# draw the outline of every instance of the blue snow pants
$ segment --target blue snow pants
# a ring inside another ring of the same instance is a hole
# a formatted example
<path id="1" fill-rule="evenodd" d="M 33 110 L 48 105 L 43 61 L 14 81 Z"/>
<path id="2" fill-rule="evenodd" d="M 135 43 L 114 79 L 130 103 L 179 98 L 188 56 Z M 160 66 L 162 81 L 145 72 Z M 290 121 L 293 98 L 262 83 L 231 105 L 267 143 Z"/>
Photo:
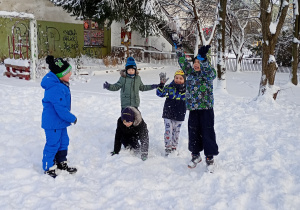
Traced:
<path id="1" fill-rule="evenodd" d="M 189 142 L 188 146 L 193 155 L 199 155 L 202 150 L 204 150 L 204 155 L 207 156 L 213 156 L 218 155 L 218 146 L 216 142 L 216 137 L 214 129 L 214 113 L 213 109 L 209 109 L 205 110 L 194 110 L 189 112 L 188 126 Z"/>
<path id="2" fill-rule="evenodd" d="M 66 155 L 67 157 L 67 152 L 69 143 L 69 139 L 67 131 L 67 127 L 62 129 L 45 129 L 46 139 L 46 143 L 43 152 L 43 161 L 42 159 L 43 164 L 43 168 L 46 172 L 49 168 L 53 166 L 55 161 L 58 163 L 62 162 L 67 160 Z"/>

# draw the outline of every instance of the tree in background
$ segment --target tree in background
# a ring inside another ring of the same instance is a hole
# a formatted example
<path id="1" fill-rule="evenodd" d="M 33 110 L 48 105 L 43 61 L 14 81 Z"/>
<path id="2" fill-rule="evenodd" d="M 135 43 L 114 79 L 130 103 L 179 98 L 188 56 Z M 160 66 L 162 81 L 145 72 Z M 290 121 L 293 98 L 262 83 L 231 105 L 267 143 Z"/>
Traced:
<path id="1" fill-rule="evenodd" d="M 294 28 L 293 35 L 292 54 L 292 66 L 291 76 L 291 81 L 294 85 L 298 85 L 297 72 L 299 61 L 299 57 L 300 31 L 300 23 L 299 19 L 300 7 L 300 0 L 293 0 L 293 18 Z"/>
<path id="2" fill-rule="evenodd" d="M 259 92 L 258 96 L 267 95 L 272 95 L 273 98 L 276 99 L 279 89 L 274 89 L 274 84 L 276 72 L 278 67 L 275 58 L 275 47 L 287 13 L 288 7 L 288 2 L 285 0 L 276 1 L 276 3 L 272 0 L 261 0 L 260 3 L 260 12 L 261 10 L 260 19 L 262 27 L 262 49 L 263 53 L 262 64 L 262 74 L 260 83 Z M 276 15 L 275 19 L 272 18 L 275 13 Z"/>
<path id="3" fill-rule="evenodd" d="M 125 29 L 129 33 L 133 30 L 138 32 L 144 37 L 152 35 L 157 35 L 160 31 L 158 26 L 159 22 L 163 21 L 163 13 L 161 12 L 161 8 L 157 1 L 158 0 L 142 0 L 144 1 L 136 0 L 49 0 L 58 6 L 62 6 L 64 10 L 81 19 L 89 19 L 93 20 L 97 22 L 101 25 L 107 24 L 109 28 L 113 21 L 119 22 L 124 21 L 126 22 Z M 127 46 L 127 56 L 129 56 L 128 51 L 128 43 Z"/>
<path id="4" fill-rule="evenodd" d="M 282 31 L 281 35 L 278 37 L 278 41 L 276 45 L 275 52 L 276 62 L 277 62 L 279 66 L 291 67 L 292 63 L 292 44 L 291 39 L 292 41 L 293 36 L 292 32 L 290 28 L 286 28 L 286 30 Z"/>
<path id="5" fill-rule="evenodd" d="M 241 68 L 241 64 L 244 54 L 243 50 L 245 45 L 247 41 L 251 39 L 253 35 L 248 26 L 251 21 L 255 21 L 254 17 L 258 15 L 255 6 L 251 5 L 250 2 L 246 2 L 238 0 L 232 0 L 228 2 L 226 13 L 226 32 L 227 40 L 229 41 L 230 47 L 233 51 L 236 57 L 236 62 L 235 71 L 240 73 Z M 256 29 L 253 33 L 257 33 Z"/>
<path id="6" fill-rule="evenodd" d="M 225 55 L 225 31 L 226 27 L 225 26 L 226 18 L 226 14 L 227 0 L 220 0 L 218 6 L 219 7 L 218 11 L 218 15 L 217 34 L 217 69 L 218 75 L 217 73 L 218 81 L 218 88 L 225 90 L 226 89 L 225 72 L 226 74 Z"/>
<path id="7" fill-rule="evenodd" d="M 194 56 L 198 55 L 198 49 L 199 45 L 208 45 L 212 42 L 215 32 L 217 22 L 218 8 L 217 6 L 218 0 L 213 0 L 209 1 L 203 0 L 159 0 L 160 4 L 168 13 L 169 19 L 173 20 L 178 23 L 176 24 L 181 26 L 179 30 L 178 28 L 178 32 L 184 32 L 183 36 L 186 38 L 182 41 L 187 41 L 193 46 L 188 46 L 194 49 Z M 172 22 L 168 24 L 173 24 Z"/>

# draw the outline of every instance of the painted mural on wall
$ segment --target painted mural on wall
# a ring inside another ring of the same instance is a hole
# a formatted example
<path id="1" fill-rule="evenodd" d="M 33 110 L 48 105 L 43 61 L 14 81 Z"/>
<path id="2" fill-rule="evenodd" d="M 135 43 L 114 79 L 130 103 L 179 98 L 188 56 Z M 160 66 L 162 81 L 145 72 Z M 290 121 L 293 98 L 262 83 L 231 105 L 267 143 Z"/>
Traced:
<path id="1" fill-rule="evenodd" d="M 101 29 L 96 25 L 91 25 L 89 31 L 89 43 L 85 39 L 85 31 L 82 24 L 76 24 L 62 23 L 43 21 L 37 21 L 37 41 L 39 58 L 43 58 L 50 54 L 56 57 L 77 57 L 83 54 L 97 58 L 101 58 L 110 52 L 110 31 Z M 21 45 L 18 42 L 22 41 L 22 46 L 30 46 L 29 31 L 29 20 L 24 20 L 9 18 L 0 18 L 0 41 L 2 45 L 0 49 L 0 62 L 9 57 L 9 52 L 13 52 L 15 51 L 19 53 L 17 50 L 13 50 L 13 41 L 15 49 Z M 30 47 L 22 47 L 21 54 L 25 57 L 30 56 Z M 14 42 L 12 37 L 14 37 Z"/>
<path id="2" fill-rule="evenodd" d="M 8 35 L 8 48 L 9 58 L 20 59 L 29 59 L 29 47 L 30 49 L 29 40 L 29 29 L 27 23 L 19 22 L 21 21 L 16 21 L 14 25 L 12 27 L 12 31 L 11 35 Z"/>
<path id="3" fill-rule="evenodd" d="M 39 57 L 44 57 L 49 54 L 56 56 L 65 57 L 76 57 L 82 54 L 83 50 L 83 34 L 82 25 L 78 24 L 57 23 L 51 22 L 42 21 L 38 21 L 38 39 Z"/>
<path id="4" fill-rule="evenodd" d="M 0 50 L 0 63 L 1 61 L 2 63 L 5 58 L 13 58 L 15 52 L 15 57 L 17 58 L 24 56 L 24 58 L 27 57 L 27 52 L 29 57 L 30 55 L 30 51 L 31 50 L 26 47 L 29 43 L 28 39 L 29 37 L 29 20 L 25 20 L 13 18 L 0 18 L 0 41 L 1 45 Z"/>

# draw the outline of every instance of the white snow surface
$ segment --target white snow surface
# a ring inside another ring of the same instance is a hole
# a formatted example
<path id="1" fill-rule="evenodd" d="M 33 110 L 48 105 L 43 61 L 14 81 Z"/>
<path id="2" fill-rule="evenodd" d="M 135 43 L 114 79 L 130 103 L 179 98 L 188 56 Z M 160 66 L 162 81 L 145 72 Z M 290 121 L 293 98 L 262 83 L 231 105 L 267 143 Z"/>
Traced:
<path id="1" fill-rule="evenodd" d="M 139 158 L 122 149 L 119 155 L 111 156 L 117 120 L 120 115 L 120 93 L 105 90 L 101 87 L 104 82 L 115 83 L 119 78 L 119 71 L 104 71 L 93 76 L 73 76 L 71 83 L 72 101 L 72 111 L 78 118 L 78 123 L 68 128 L 70 140 L 68 155 L 69 165 L 78 167 L 78 172 L 73 175 L 61 171 L 56 180 L 44 174 L 42 168 L 42 154 L 45 142 L 45 135 L 41 126 L 42 100 L 44 91 L 40 86 L 40 80 L 28 81 L 3 76 L 4 66 L 0 64 L 0 106 L 0 209 L 157 209 L 189 209 L 205 209 L 222 210 L 226 209 L 293 210 L 299 209 L 300 199 L 300 88 L 289 83 L 289 74 L 277 73 L 275 85 L 281 88 L 276 101 L 261 98 L 257 101 L 252 100 L 257 96 L 261 74 L 260 72 L 226 72 L 227 92 L 218 91 L 215 84 L 215 129 L 220 153 L 215 158 L 217 166 L 214 174 L 206 173 L 205 164 L 201 162 L 195 169 L 189 169 L 187 165 L 191 157 L 188 147 L 187 115 L 181 130 L 178 150 L 179 154 L 164 158 L 164 125 L 161 117 L 165 99 L 157 97 L 154 90 L 140 93 L 141 101 L 140 110 L 144 119 L 148 126 L 150 139 L 149 158 L 144 162 Z M 138 63 L 143 84 L 157 84 L 159 80 L 159 72 L 165 72 L 171 79 L 178 66 L 163 66 Z"/>
<path id="2" fill-rule="evenodd" d="M 35 18 L 33 14 L 27 13 L 22 13 L 24 12 L 18 13 L 20 12 L 14 12 L 0 11 L 0 16 L 2 16 L 7 17 L 7 16 L 11 17 L 15 17 L 24 18 L 33 19 Z"/>
<path id="3" fill-rule="evenodd" d="M 20 66 L 29 67 L 30 65 L 30 60 L 24 59 L 12 59 L 8 58 L 4 60 L 4 64 L 14 65 L 16 66 Z"/>

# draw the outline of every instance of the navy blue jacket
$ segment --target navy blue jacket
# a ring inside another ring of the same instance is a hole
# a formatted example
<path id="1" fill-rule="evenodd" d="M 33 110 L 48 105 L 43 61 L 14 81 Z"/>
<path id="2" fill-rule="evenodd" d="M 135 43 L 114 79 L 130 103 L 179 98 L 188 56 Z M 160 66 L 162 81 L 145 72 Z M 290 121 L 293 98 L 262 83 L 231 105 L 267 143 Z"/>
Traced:
<path id="1" fill-rule="evenodd" d="M 42 80 L 41 85 L 43 89 L 45 89 L 44 97 L 42 101 L 43 106 L 42 121 L 42 128 L 47 129 L 60 129 L 65 128 L 75 121 L 76 117 L 70 112 L 71 108 L 71 94 L 68 86 L 62 83 L 56 75 L 50 71 L 50 72 L 46 74 Z"/>
<path id="2" fill-rule="evenodd" d="M 156 92 L 157 96 L 162 97 L 166 97 L 165 103 L 164 105 L 162 118 L 165 118 L 178 121 L 184 121 L 186 112 L 186 111 L 185 90 L 186 92 L 185 84 L 180 85 L 175 83 L 173 80 L 170 84 L 163 87 L 158 87 Z"/>

